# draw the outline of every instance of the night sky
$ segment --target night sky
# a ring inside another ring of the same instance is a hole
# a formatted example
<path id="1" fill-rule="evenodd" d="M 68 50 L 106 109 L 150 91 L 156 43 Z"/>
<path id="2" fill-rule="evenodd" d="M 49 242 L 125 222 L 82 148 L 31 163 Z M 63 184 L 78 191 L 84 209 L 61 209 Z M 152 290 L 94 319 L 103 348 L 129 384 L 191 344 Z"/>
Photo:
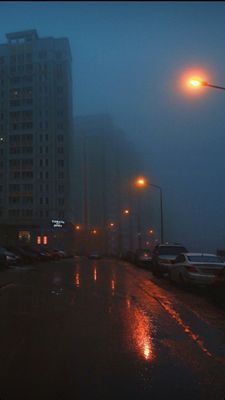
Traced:
<path id="1" fill-rule="evenodd" d="M 36 29 L 40 37 L 69 37 L 73 60 L 74 115 L 109 113 L 118 127 L 124 129 L 139 151 L 146 168 L 142 171 L 153 183 L 162 186 L 165 203 L 165 235 L 168 240 L 183 242 L 190 250 L 214 251 L 218 248 L 225 248 L 225 92 L 210 88 L 201 88 L 200 95 L 184 88 L 181 81 L 184 73 L 198 69 L 202 70 L 211 84 L 225 85 L 225 2 L 53 2 L 2 2 L 0 4 L 0 43 L 6 42 L 5 33 L 29 29 Z M 152 190 L 145 194 L 151 199 Z"/>

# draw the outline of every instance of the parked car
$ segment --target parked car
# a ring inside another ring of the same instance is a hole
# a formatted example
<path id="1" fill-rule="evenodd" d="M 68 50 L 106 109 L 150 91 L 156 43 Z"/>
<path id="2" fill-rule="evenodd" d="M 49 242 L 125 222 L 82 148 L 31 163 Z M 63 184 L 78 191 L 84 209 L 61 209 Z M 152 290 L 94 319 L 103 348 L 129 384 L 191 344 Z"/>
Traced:
<path id="1" fill-rule="evenodd" d="M 101 257 L 99 253 L 97 252 L 91 252 L 88 256 L 89 259 L 100 259 Z"/>
<path id="2" fill-rule="evenodd" d="M 6 268 L 8 264 L 7 263 L 7 259 L 5 254 L 4 253 L 0 253 L 0 269 Z"/>
<path id="3" fill-rule="evenodd" d="M 137 266 L 139 267 L 143 267 L 149 269 L 151 269 L 152 265 L 152 254 L 150 250 L 148 249 L 137 249 L 135 253 L 135 257 L 134 261 Z"/>
<path id="4" fill-rule="evenodd" d="M 0 247 L 0 253 L 6 256 L 7 265 L 9 266 L 16 265 L 20 264 L 21 262 L 21 257 L 9 251 L 5 248 L 4 247 Z"/>
<path id="5" fill-rule="evenodd" d="M 8 250 L 21 257 L 21 262 L 27 264 L 31 264 L 38 261 L 39 259 L 39 258 L 36 253 L 34 253 L 28 250 L 23 249 L 22 247 L 14 246 L 7 246 L 7 250 Z"/>
<path id="6" fill-rule="evenodd" d="M 58 254 L 60 260 L 61 259 L 67 258 L 66 257 L 66 252 L 62 250 L 58 249 L 54 249 L 54 253 L 57 254 Z"/>
<path id="7" fill-rule="evenodd" d="M 169 279 L 173 282 L 184 284 L 203 285 L 209 285 L 214 283 L 217 276 L 222 272 L 225 267 L 225 263 L 222 258 L 218 256 L 213 254 L 203 253 L 185 253 L 179 255 L 176 259 L 173 264 L 173 268 L 170 269 L 169 274 Z"/>
<path id="8" fill-rule="evenodd" d="M 216 276 L 214 280 L 212 285 L 210 285 L 209 290 L 209 294 L 215 302 L 225 307 L 225 266 Z"/>
<path id="9" fill-rule="evenodd" d="M 162 244 L 156 245 L 153 251 L 152 256 L 152 274 L 158 277 L 162 277 L 165 275 L 163 274 L 168 274 L 171 267 L 173 267 L 173 262 L 179 254 L 183 253 L 187 253 L 188 251 L 184 246 L 176 243 L 174 244 L 169 244 L 165 243 L 167 244 Z"/>
<path id="10" fill-rule="evenodd" d="M 45 261 L 47 260 L 47 256 L 40 250 L 38 250 L 30 246 L 26 245 L 22 246 L 21 246 L 24 251 L 25 249 L 25 251 L 30 253 L 31 255 L 32 253 L 35 258 L 36 256 L 36 260 L 39 261 Z"/>

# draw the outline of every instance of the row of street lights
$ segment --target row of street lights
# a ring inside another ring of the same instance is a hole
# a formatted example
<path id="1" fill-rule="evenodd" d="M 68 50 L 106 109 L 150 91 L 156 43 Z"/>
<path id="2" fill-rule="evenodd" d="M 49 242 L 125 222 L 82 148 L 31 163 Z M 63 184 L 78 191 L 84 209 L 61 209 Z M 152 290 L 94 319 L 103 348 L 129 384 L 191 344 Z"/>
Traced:
<path id="1" fill-rule="evenodd" d="M 141 215 L 141 198 L 140 193 L 141 195 L 142 190 L 146 189 L 150 186 L 155 188 L 159 190 L 160 196 L 160 242 L 163 243 L 164 241 L 164 233 L 163 212 L 162 189 L 160 186 L 150 183 L 144 176 L 139 176 L 134 180 L 133 185 L 139 192 L 138 199 L 137 197 L 138 202 L 137 213 L 133 212 L 132 210 L 127 208 L 122 211 L 122 215 L 129 217 L 129 234 L 130 248 L 132 248 L 132 230 L 131 217 L 137 217 L 137 226 L 138 248 L 141 249 L 142 247 L 142 238 Z M 93 235 L 97 235 L 98 232 L 97 229 L 87 229 L 87 211 L 85 206 L 85 214 L 84 225 L 82 228 L 80 224 L 75 225 L 75 230 L 78 232 L 83 230 L 84 234 L 85 243 L 88 239 L 89 234 Z M 121 231 L 121 226 L 117 223 L 112 221 L 108 223 L 108 228 L 112 229 L 118 226 Z M 155 232 L 152 228 L 149 231 L 151 235 Z M 85 195 L 85 204 L 87 203 L 87 199 Z"/>

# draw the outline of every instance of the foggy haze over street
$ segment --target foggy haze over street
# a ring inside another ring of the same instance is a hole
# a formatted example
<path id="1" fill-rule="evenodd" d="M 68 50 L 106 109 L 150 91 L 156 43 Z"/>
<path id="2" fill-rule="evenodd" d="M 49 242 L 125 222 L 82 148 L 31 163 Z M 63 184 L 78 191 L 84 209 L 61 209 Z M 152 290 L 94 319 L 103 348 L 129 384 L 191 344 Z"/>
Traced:
<path id="1" fill-rule="evenodd" d="M 108 113 L 117 127 L 125 131 L 127 138 L 133 142 L 144 164 L 143 171 L 136 171 L 148 176 L 150 181 L 161 186 L 164 191 L 165 223 L 165 240 L 183 242 L 192 250 L 214 251 L 224 247 L 224 200 L 225 196 L 224 173 L 225 162 L 224 153 L 225 138 L 224 133 L 225 116 L 224 112 L 225 94 L 205 87 L 201 95 L 186 94 L 179 82 L 183 72 L 196 67 L 205 70 L 213 84 L 225 84 L 225 74 L 224 70 L 225 6 L 224 2 L 77 2 L 0 2 L 1 23 L 0 38 L 2 43 L 6 32 L 21 31 L 27 29 L 36 29 L 44 36 L 68 37 L 70 43 L 72 56 L 74 116 Z M 152 190 L 145 194 L 150 204 Z"/>

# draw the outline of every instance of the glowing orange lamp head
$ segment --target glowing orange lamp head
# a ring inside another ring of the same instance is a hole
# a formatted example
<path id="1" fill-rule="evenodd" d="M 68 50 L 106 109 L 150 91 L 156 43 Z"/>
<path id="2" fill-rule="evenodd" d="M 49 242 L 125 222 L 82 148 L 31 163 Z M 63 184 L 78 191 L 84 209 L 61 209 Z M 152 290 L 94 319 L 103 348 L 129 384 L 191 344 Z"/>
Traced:
<path id="1" fill-rule="evenodd" d="M 147 186 L 147 182 L 146 178 L 145 178 L 141 176 L 142 177 L 138 177 L 135 181 L 135 186 L 138 188 L 143 188 Z"/>
<path id="2" fill-rule="evenodd" d="M 123 212 L 124 215 L 128 215 L 130 212 L 130 210 L 129 209 L 125 209 Z"/>

